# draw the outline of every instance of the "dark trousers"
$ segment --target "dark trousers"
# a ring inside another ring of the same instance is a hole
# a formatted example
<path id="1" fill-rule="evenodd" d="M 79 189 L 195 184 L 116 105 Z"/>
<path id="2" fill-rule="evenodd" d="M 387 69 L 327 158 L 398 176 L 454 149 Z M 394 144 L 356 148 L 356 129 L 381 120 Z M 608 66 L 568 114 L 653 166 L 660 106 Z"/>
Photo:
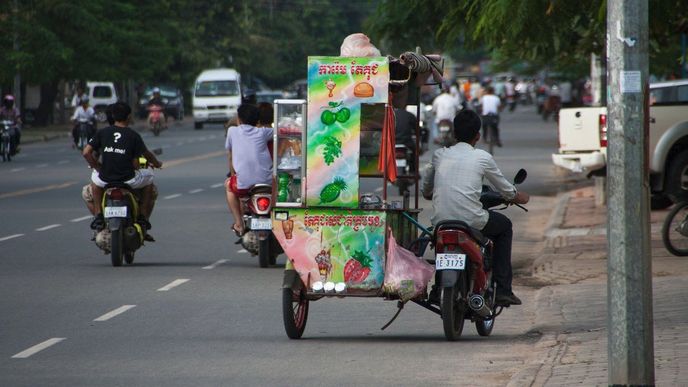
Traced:
<path id="1" fill-rule="evenodd" d="M 513 273 L 512 272 L 511 257 L 512 239 L 513 235 L 512 228 L 512 224 L 509 218 L 499 212 L 489 211 L 489 219 L 485 227 L 481 230 L 483 234 L 491 239 L 494 243 L 493 258 L 493 277 L 497 284 L 497 288 L 499 293 L 505 292 L 509 294 L 512 290 L 511 286 Z"/>

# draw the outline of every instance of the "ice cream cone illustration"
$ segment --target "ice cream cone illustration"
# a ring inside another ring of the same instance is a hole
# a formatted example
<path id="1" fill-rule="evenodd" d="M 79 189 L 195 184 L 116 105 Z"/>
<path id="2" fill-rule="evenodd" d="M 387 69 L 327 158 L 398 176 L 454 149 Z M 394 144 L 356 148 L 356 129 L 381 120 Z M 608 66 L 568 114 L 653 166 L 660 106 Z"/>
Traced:
<path id="1" fill-rule="evenodd" d="M 282 227 L 285 237 L 287 240 L 291 240 L 293 236 L 292 232 L 293 230 L 294 222 L 292 219 L 282 220 Z"/>
<path id="2" fill-rule="evenodd" d="M 336 84 L 332 79 L 328 79 L 328 80 L 326 83 L 326 87 L 329 91 L 328 97 L 331 98 L 333 97 L 333 91 L 336 86 Z"/>

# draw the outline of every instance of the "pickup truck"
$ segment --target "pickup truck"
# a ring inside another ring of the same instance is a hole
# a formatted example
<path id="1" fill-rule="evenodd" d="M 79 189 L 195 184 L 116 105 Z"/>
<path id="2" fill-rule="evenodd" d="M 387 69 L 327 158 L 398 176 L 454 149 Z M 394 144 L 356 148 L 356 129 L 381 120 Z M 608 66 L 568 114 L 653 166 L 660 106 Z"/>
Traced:
<path id="1" fill-rule="evenodd" d="M 670 205 L 669 198 L 673 201 L 688 200 L 688 79 L 650 84 L 650 113 L 649 152 L 650 187 L 653 198 L 653 207 L 664 207 Z M 607 107 L 564 108 L 560 111 L 558 128 L 559 138 L 559 146 L 558 153 L 552 154 L 554 165 L 576 172 L 583 172 L 592 175 L 604 175 L 606 171 L 607 133 Z M 664 202 L 666 205 L 655 204 Z"/>

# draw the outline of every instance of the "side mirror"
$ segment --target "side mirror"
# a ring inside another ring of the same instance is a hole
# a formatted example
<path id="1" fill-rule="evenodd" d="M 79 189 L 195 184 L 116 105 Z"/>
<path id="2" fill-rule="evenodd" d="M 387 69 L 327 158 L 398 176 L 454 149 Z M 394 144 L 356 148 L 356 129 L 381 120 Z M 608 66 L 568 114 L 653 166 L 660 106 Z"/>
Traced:
<path id="1" fill-rule="evenodd" d="M 527 171 L 524 169 L 520 169 L 517 173 L 514 178 L 514 184 L 521 184 L 526 179 L 527 175 Z"/>

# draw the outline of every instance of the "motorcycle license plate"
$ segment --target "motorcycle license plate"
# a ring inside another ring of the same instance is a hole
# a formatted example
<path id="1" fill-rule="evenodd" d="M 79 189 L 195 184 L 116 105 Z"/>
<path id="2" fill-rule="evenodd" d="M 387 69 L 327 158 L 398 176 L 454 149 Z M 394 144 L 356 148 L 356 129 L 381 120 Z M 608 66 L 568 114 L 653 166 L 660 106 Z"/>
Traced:
<path id="1" fill-rule="evenodd" d="M 436 255 L 435 264 L 437 270 L 464 270 L 466 261 L 466 254 L 458 254 L 440 253 Z"/>
<path id="2" fill-rule="evenodd" d="M 116 207 L 105 207 L 104 210 L 104 217 L 106 218 L 121 217 L 126 217 L 127 215 L 127 207 L 125 206 L 120 206 Z"/>
<path id="3" fill-rule="evenodd" d="M 272 230 L 272 220 L 269 218 L 251 218 L 250 229 L 253 230 Z"/>
<path id="4" fill-rule="evenodd" d="M 406 167 L 407 165 L 407 161 L 404 159 L 396 159 L 396 166 L 399 167 Z"/>
<path id="5" fill-rule="evenodd" d="M 440 126 L 439 129 L 440 132 L 445 133 L 443 132 L 448 132 L 450 131 L 450 127 L 446 126 Z"/>

